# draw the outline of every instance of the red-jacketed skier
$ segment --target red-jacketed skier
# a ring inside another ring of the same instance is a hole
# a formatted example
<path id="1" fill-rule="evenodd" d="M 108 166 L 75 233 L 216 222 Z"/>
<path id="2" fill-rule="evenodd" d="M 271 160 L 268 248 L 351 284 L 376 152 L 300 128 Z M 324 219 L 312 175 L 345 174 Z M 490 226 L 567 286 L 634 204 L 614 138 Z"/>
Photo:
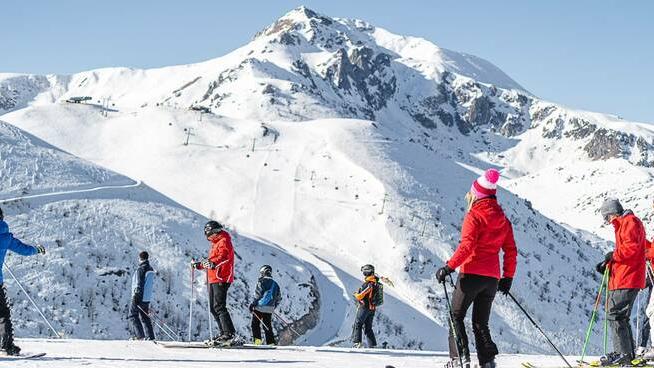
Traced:
<path id="1" fill-rule="evenodd" d="M 604 260 L 597 265 L 597 271 L 603 273 L 609 267 L 609 277 L 608 290 L 609 296 L 607 318 L 610 325 L 613 344 L 613 351 L 600 359 L 602 366 L 609 366 L 630 365 L 634 357 L 634 341 L 630 321 L 630 317 L 633 306 L 639 291 L 645 287 L 645 275 L 646 265 L 645 256 L 646 235 L 644 227 L 640 219 L 630 210 L 624 210 L 620 202 L 616 199 L 606 199 L 600 208 L 600 212 L 605 222 L 613 225 L 615 232 L 615 249 L 605 255 Z"/>
<path id="2" fill-rule="evenodd" d="M 209 257 L 201 262 L 193 262 L 191 266 L 200 269 L 206 269 L 208 276 L 210 308 L 211 312 L 219 327 L 220 333 L 211 343 L 217 345 L 230 345 L 235 336 L 235 329 L 229 312 L 227 308 L 227 302 L 228 290 L 234 280 L 234 251 L 230 235 L 225 231 L 224 226 L 215 221 L 209 221 L 204 228 L 204 233 L 207 239 L 210 243 Z"/>
<path id="3" fill-rule="evenodd" d="M 10 307 L 7 299 L 6 292 L 3 281 L 2 267 L 7 251 L 10 250 L 15 253 L 25 256 L 29 256 L 39 254 L 45 254 L 45 249 L 42 245 L 33 246 L 24 244 L 19 240 L 14 238 L 12 233 L 9 232 L 8 224 L 5 222 L 2 210 L 0 208 L 0 346 L 4 353 L 8 355 L 15 356 L 20 355 L 20 348 L 14 344 L 13 327 L 10 315 Z"/>
<path id="4" fill-rule="evenodd" d="M 470 366 L 470 355 L 464 321 L 468 308 L 473 304 L 472 322 L 480 368 L 496 368 L 495 357 L 498 353 L 497 345 L 492 340 L 488 324 L 492 305 L 497 291 L 508 294 L 516 270 L 517 252 L 511 223 L 496 200 L 496 187 L 500 174 L 496 169 L 490 169 L 475 181 L 466 196 L 467 207 L 468 211 L 464 218 L 460 243 L 453 256 L 436 274 L 438 281 L 444 283 L 448 275 L 460 266 L 460 271 L 452 301 L 452 311 L 455 330 L 460 342 L 461 358 L 465 366 Z M 459 359 L 457 345 L 450 330 L 449 350 L 451 359 L 447 367 L 459 367 Z M 503 274 L 500 279 L 500 250 L 503 250 Z"/>

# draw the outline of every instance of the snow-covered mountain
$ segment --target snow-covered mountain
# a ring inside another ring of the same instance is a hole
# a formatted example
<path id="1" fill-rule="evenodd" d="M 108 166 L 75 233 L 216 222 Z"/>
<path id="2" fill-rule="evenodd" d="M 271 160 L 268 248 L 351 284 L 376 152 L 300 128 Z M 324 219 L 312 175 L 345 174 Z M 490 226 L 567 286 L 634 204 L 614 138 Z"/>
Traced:
<path id="1" fill-rule="evenodd" d="M 486 60 L 441 48 L 424 39 L 400 36 L 358 20 L 331 18 L 300 6 L 258 33 L 250 43 L 220 58 L 196 64 L 145 70 L 121 68 L 98 69 L 67 76 L 0 75 L 0 112 L 3 119 L 75 155 L 147 183 L 165 195 L 203 215 L 225 221 L 242 234 L 276 244 L 317 271 L 316 282 L 321 293 L 318 324 L 304 341 L 314 343 L 338 342 L 347 339 L 353 311 L 349 294 L 357 287 L 360 265 L 371 262 L 397 282 L 390 301 L 380 313 L 380 332 L 393 346 L 444 348 L 446 324 L 441 290 L 431 277 L 450 255 L 457 243 L 463 212 L 463 196 L 481 169 L 494 165 L 502 169 L 504 189 L 499 199 L 513 222 L 520 252 L 516 290 L 550 334 L 567 352 L 577 352 L 599 280 L 593 269 L 612 235 L 595 212 L 604 196 L 615 194 L 647 219 L 645 196 L 631 194 L 630 189 L 644 191 L 652 179 L 654 133 L 648 125 L 626 122 L 612 116 L 574 110 L 539 99 Z M 539 336 L 511 303 L 500 296 L 492 320 L 501 348 L 510 351 L 545 351 Z M 78 96 L 92 96 L 90 104 L 71 104 L 63 100 Z"/>

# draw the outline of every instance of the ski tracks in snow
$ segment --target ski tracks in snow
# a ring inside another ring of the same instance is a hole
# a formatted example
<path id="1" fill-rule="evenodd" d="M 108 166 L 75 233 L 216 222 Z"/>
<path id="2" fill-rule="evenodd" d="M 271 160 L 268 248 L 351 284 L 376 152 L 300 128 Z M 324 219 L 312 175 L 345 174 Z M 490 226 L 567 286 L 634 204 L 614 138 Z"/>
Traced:
<path id="1" fill-rule="evenodd" d="M 134 188 L 138 187 L 142 185 L 142 181 L 137 179 L 134 183 L 122 185 L 110 185 L 94 187 L 85 189 L 81 189 L 65 191 L 50 192 L 24 196 L 16 197 L 12 198 L 0 199 L 0 204 L 21 200 L 40 198 L 56 196 L 62 196 L 67 195 L 101 191 L 103 190 L 126 189 Z"/>

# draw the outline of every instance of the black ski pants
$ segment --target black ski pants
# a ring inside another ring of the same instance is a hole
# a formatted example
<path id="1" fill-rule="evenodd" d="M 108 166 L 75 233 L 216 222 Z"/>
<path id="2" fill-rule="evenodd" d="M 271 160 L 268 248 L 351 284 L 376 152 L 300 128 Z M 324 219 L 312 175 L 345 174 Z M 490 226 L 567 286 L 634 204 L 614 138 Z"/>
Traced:
<path id="1" fill-rule="evenodd" d="M 146 337 L 150 340 L 155 340 L 152 323 L 149 314 L 149 302 L 138 302 L 133 299 L 130 308 L 130 316 L 132 320 L 132 324 L 134 328 L 135 337 L 139 339 L 143 339 Z M 145 334 L 144 332 L 144 328 L 145 326 Z"/>
<path id="2" fill-rule="evenodd" d="M 371 310 L 364 306 L 360 305 L 357 310 L 357 313 L 353 329 L 352 339 L 354 343 L 361 343 L 362 339 L 362 333 L 364 333 L 366 337 L 368 344 L 368 348 L 373 348 L 377 346 L 376 338 L 372 327 L 374 319 L 375 314 L 375 310 Z"/>
<path id="3" fill-rule="evenodd" d="M 10 308 L 9 303 L 4 285 L 0 283 L 0 348 L 6 349 L 14 345 L 13 336 L 13 326 L 11 321 L 10 312 Z"/>
<path id="4" fill-rule="evenodd" d="M 468 343 L 468 339 L 465 328 L 464 321 L 468 309 L 472 304 L 472 327 L 475 338 L 478 358 L 480 365 L 492 361 L 498 353 L 497 346 L 492 340 L 488 324 L 492 306 L 497 291 L 498 283 L 497 278 L 470 274 L 460 274 L 452 298 L 452 307 L 453 319 L 456 335 L 460 342 L 461 354 L 465 357 L 469 357 L 470 353 Z M 458 359 L 457 344 L 453 337 L 453 331 L 450 331 L 449 344 L 450 358 Z"/>
<path id="5" fill-rule="evenodd" d="M 622 354 L 626 354 L 633 358 L 634 354 L 634 342 L 632 330 L 630 322 L 630 318 L 633 306 L 637 296 L 639 289 L 620 289 L 609 291 L 608 310 L 607 319 L 609 323 L 612 334 L 613 347 L 614 351 Z"/>
<path id="6" fill-rule="evenodd" d="M 232 283 L 212 283 L 209 288 L 210 310 L 216 321 L 221 335 L 234 335 L 235 331 L 227 306 L 227 302 L 228 290 Z"/>
<path id="7" fill-rule="evenodd" d="M 261 322 L 263 322 L 264 331 L 266 340 L 266 344 L 271 345 L 276 343 L 272 325 L 272 313 L 266 313 L 254 310 L 252 313 L 252 319 L 251 324 L 253 339 L 261 339 Z"/>

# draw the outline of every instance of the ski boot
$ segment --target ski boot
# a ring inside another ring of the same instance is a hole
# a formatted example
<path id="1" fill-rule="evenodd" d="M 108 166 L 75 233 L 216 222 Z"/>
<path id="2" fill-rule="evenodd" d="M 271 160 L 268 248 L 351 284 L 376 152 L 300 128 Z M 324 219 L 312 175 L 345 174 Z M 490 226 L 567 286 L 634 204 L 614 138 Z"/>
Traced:
<path id="1" fill-rule="evenodd" d="M 490 362 L 487 362 L 480 366 L 480 368 L 496 368 L 497 366 L 495 360 L 491 360 Z"/>
<path id="2" fill-rule="evenodd" d="M 631 366 L 633 358 L 627 354 L 623 354 L 615 352 L 612 352 L 600 358 L 599 362 L 593 362 L 598 364 L 592 364 L 590 365 L 602 367 L 613 366 Z"/>
<path id="3" fill-rule="evenodd" d="M 255 338 L 253 342 L 254 345 L 258 346 L 263 345 L 263 340 L 259 338 Z"/>
<path id="4" fill-rule="evenodd" d="M 20 354 L 21 349 L 17 346 L 13 344 L 7 347 L 3 348 L 4 351 L 7 356 L 19 356 Z"/>
<path id="5" fill-rule="evenodd" d="M 357 342 L 353 344 L 353 348 L 358 349 L 364 348 L 364 347 L 363 343 L 359 342 Z"/>
<path id="6" fill-rule="evenodd" d="M 469 356 L 465 357 L 463 357 L 461 361 L 457 358 L 453 358 L 445 364 L 444 368 L 471 368 L 471 361 Z M 461 367 L 461 363 L 463 363 L 463 367 Z"/>

